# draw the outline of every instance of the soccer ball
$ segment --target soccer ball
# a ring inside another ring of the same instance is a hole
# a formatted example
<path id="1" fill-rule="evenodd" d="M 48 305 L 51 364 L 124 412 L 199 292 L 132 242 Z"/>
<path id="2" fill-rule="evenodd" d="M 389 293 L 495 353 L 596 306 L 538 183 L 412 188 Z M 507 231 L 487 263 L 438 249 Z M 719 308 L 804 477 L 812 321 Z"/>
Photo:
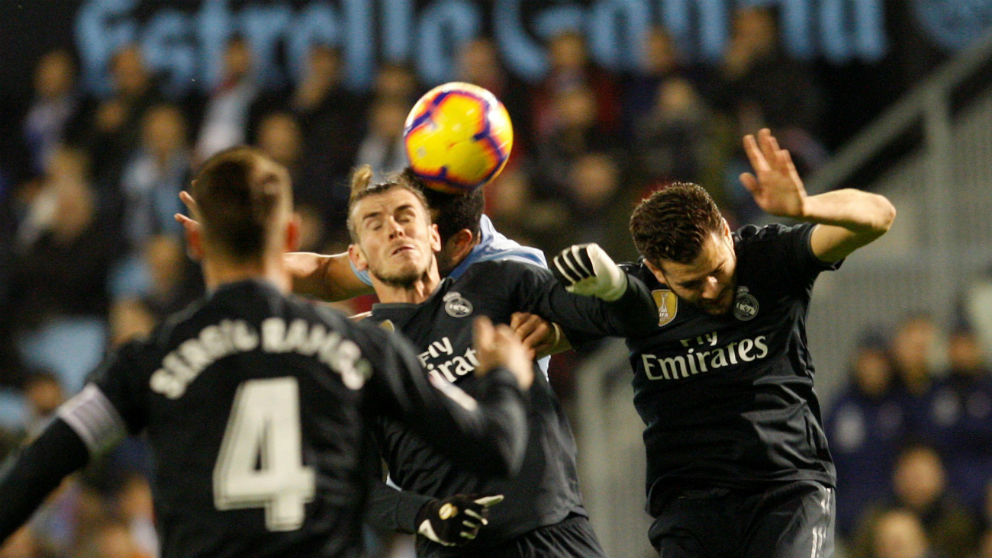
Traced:
<path id="1" fill-rule="evenodd" d="M 410 168 L 430 188 L 449 193 L 469 193 L 491 181 L 504 167 L 512 150 L 513 136 L 512 125 L 505 107 L 490 91 L 472 84 L 461 82 L 450 82 L 431 89 L 417 101 L 407 116 L 404 129 L 404 144 Z"/>

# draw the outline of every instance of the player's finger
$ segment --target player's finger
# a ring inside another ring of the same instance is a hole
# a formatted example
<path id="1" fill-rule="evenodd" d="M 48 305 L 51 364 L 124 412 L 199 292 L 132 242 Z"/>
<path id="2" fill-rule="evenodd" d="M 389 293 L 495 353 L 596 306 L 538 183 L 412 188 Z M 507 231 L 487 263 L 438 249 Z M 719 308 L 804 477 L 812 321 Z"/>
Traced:
<path id="1" fill-rule="evenodd" d="M 504 500 L 504 496 L 501 494 L 495 494 L 497 495 L 486 496 L 475 499 L 474 502 L 483 506 L 487 508 L 491 507 L 500 503 Z"/>
<path id="2" fill-rule="evenodd" d="M 186 191 L 182 190 L 179 194 L 180 199 L 187 209 L 191 214 L 195 212 L 197 207 L 197 204 L 193 197 Z"/>
<path id="3" fill-rule="evenodd" d="M 511 315 L 510 327 L 522 338 L 524 338 L 534 330 L 535 324 L 534 315 L 532 314 L 521 312 L 516 312 Z"/>
<path id="4" fill-rule="evenodd" d="M 739 179 L 742 184 L 749 192 L 754 193 L 758 190 L 758 183 L 756 178 L 753 174 L 745 172 L 740 175 Z"/>
<path id="5" fill-rule="evenodd" d="M 768 128 L 763 128 L 759 130 L 758 139 L 758 144 L 760 147 L 765 159 L 770 164 L 775 164 L 776 160 L 777 143 L 775 139 Z"/>
<path id="6" fill-rule="evenodd" d="M 488 351 L 493 346 L 495 333 L 492 323 L 487 316 L 481 315 L 473 321 L 473 334 L 477 350 L 484 350 Z"/>
<path id="7" fill-rule="evenodd" d="M 753 135 L 748 134 L 743 137 L 743 146 L 746 154 L 752 167 L 756 172 L 760 172 L 768 170 L 769 166 Z"/>

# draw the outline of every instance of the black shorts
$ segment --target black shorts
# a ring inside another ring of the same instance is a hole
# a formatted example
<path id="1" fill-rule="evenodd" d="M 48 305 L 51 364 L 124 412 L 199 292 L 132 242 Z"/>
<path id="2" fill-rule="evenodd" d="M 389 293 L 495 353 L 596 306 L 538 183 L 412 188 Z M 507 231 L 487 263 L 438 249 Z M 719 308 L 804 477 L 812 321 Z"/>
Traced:
<path id="1" fill-rule="evenodd" d="M 649 531 L 650 539 L 662 558 L 677 557 L 735 557 L 792 558 L 801 556 L 816 558 L 832 556 L 834 549 L 835 494 L 833 489 L 813 481 L 798 481 L 760 491 L 747 491 L 723 488 L 695 488 L 671 491 L 660 498 L 655 520 Z"/>
<path id="2" fill-rule="evenodd" d="M 461 557 L 512 558 L 605 558 L 605 554 L 596 537 L 588 518 L 580 515 L 572 515 L 558 523 L 532 530 L 497 546 L 481 548 L 469 546 L 461 549 L 457 547 L 445 547 L 435 544 L 424 545 L 418 536 L 417 552 L 418 556 L 442 557 L 447 558 Z"/>

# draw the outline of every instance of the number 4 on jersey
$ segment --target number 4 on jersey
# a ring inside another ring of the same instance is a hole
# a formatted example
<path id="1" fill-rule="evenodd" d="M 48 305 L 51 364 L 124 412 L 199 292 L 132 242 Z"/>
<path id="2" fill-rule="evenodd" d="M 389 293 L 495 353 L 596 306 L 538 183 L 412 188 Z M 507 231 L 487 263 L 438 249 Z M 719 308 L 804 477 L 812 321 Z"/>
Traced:
<path id="1" fill-rule="evenodd" d="M 315 491 L 314 468 L 302 466 L 302 453 L 298 381 L 292 377 L 246 381 L 238 388 L 213 474 L 214 503 L 217 509 L 224 510 L 265 507 L 266 527 L 271 531 L 292 531 L 302 526 L 305 516 L 305 503 L 312 501 Z"/>

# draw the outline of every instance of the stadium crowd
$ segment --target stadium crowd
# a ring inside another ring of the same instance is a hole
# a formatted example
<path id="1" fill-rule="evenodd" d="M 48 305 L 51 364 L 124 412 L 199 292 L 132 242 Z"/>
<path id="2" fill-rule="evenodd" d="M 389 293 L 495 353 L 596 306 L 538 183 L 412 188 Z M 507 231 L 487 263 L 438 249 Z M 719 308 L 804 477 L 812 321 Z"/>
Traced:
<path id="1" fill-rule="evenodd" d="M 109 68 L 115 91 L 104 98 L 82 95 L 71 51 L 50 51 L 37 61 L 32 99 L 19 116 L 19 157 L 0 166 L 0 360 L 0 457 L 41 429 L 58 405 L 77 390 L 107 350 L 148 331 L 162 318 L 202 295 L 202 280 L 182 248 L 182 230 L 172 216 L 182 209 L 178 196 L 199 163 L 220 149 L 242 143 L 254 144 L 290 169 L 304 226 L 303 249 L 332 254 L 346 249 L 347 174 L 357 165 L 369 163 L 380 177 L 403 168 L 402 128 L 407 111 L 426 87 L 407 66 L 382 64 L 371 92 L 361 95 L 342 87 L 342 59 L 332 46 L 314 45 L 308 56 L 305 77 L 285 91 L 263 90 L 253 80 L 251 48 L 242 37 L 231 37 L 223 54 L 224 78 L 207 96 L 173 99 L 160 89 L 134 44 L 116 51 Z M 824 105 L 810 67 L 783 54 L 773 18 L 761 8 L 739 11 L 724 60 L 715 66 L 685 66 L 668 33 L 658 28 L 646 37 L 642 70 L 635 75 L 615 76 L 590 62 L 582 35 L 564 32 L 547 43 L 551 69 L 539 83 L 521 83 L 502 69 L 495 44 L 481 37 L 458 50 L 456 79 L 485 86 L 505 103 L 515 124 L 515 146 L 509 166 L 486 188 L 487 212 L 504 235 L 552 254 L 572 243 L 597 242 L 618 261 L 637 258 L 626 225 L 635 201 L 672 180 L 699 182 L 716 199 L 733 227 L 756 218 L 758 210 L 736 178 L 748 165 L 738 138 L 767 125 L 793 154 L 804 175 L 824 162 L 828 154 L 818 136 Z M 866 332 L 851 359 L 850 381 L 823 412 L 838 473 L 838 538 L 849 556 L 992 556 L 992 376 L 974 328 L 963 319 L 947 328 L 925 314 L 911 314 L 888 328 Z M 134 439 L 63 486 L 29 524 L 0 549 L 0 556 L 156 556 L 157 544 L 147 475 L 151 464 L 143 441 Z M 584 355 L 570 352 L 552 359 L 552 384 L 566 402 L 574 389 L 569 373 Z M 348 313 L 368 310 L 371 297 L 340 303 Z M 947 370 L 933 369 L 935 347 L 946 346 Z"/>

